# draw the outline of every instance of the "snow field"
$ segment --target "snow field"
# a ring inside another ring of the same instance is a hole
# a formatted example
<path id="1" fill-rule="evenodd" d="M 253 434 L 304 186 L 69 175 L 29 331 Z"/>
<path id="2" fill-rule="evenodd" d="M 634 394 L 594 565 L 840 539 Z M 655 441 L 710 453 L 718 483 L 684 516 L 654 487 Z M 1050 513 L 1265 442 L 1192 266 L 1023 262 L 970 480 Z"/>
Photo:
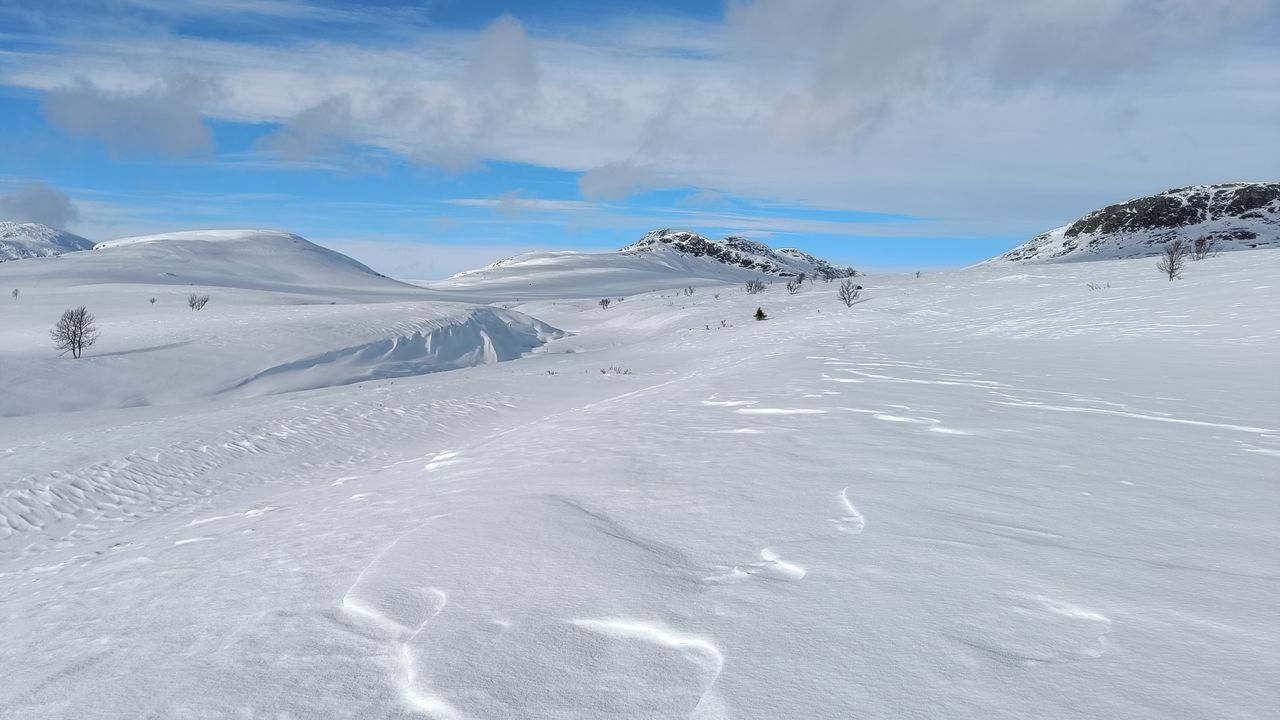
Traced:
<path id="1" fill-rule="evenodd" d="M 1280 456 L 1280 293 L 1270 281 L 1280 261 L 1264 251 L 1234 253 L 1191 265 L 1183 282 L 1164 282 L 1145 260 L 863 278 L 864 301 L 850 309 L 835 301 L 835 283 L 747 297 L 738 286 L 636 295 L 603 311 L 590 299 L 536 301 L 514 309 L 570 334 L 515 362 L 296 393 L 0 420 L 4 502 L 15 476 L 37 497 L 72 485 L 102 491 L 60 497 L 60 515 L 34 515 L 0 539 L 1 717 L 97 717 L 768 718 L 819 717 L 1083 718 L 1268 717 L 1280 686 L 1280 633 L 1268 608 L 1279 575 L 1275 477 Z M 152 482 L 131 495 L 112 488 L 126 474 Z M 218 463 L 187 465 L 181 457 L 213 454 Z"/>

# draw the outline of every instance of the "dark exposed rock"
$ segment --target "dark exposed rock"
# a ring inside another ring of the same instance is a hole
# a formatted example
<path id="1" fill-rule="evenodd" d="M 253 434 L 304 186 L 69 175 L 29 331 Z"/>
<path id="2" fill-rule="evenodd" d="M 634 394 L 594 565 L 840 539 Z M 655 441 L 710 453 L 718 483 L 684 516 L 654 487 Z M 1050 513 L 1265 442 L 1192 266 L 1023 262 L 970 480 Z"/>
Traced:
<path id="1" fill-rule="evenodd" d="M 663 229 L 649 232 L 640 240 L 622 249 L 621 252 L 648 252 L 665 246 L 691 257 L 709 257 L 725 264 L 783 277 L 793 277 L 803 272 L 809 275 L 828 279 L 851 277 L 862 274 L 852 268 L 835 266 L 824 260 L 792 248 L 774 250 L 760 242 L 737 236 L 730 236 L 716 242 L 692 232 L 683 230 Z"/>
<path id="2" fill-rule="evenodd" d="M 1176 188 L 1158 194 L 1108 206 L 1088 214 L 1068 226 L 1042 234 L 997 258 L 1001 260 L 1021 261 L 1079 260 L 1112 257 L 1137 257 L 1158 254 L 1165 243 L 1178 238 L 1188 241 L 1208 237 L 1219 251 L 1260 247 L 1280 247 L 1280 183 L 1234 183 Z"/>

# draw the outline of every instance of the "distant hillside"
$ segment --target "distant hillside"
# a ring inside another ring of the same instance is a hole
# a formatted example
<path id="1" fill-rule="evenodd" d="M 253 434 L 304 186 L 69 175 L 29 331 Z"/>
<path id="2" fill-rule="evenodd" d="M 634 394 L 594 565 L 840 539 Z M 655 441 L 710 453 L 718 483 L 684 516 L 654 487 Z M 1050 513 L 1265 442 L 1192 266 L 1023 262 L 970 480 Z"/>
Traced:
<path id="1" fill-rule="evenodd" d="M 53 257 L 67 253 L 87 250 L 93 247 L 93 243 L 88 239 L 38 223 L 19 223 L 0 221 L 0 262 L 37 257 Z"/>
<path id="2" fill-rule="evenodd" d="M 1209 237 L 1218 252 L 1280 246 L 1280 183 L 1232 183 L 1181 188 L 1109 206 L 1090 213 L 1073 223 L 1042 234 L 992 260 L 995 261 L 1076 261 L 1150 256 L 1160 253 L 1164 243 L 1177 238 L 1192 241 L 1200 237 Z"/>
<path id="3" fill-rule="evenodd" d="M 126 238 L 99 243 L 90 251 L 69 253 L 55 262 L 37 259 L 16 265 L 9 273 L 17 283 L 58 286 L 125 283 L 155 285 L 191 285 L 205 287 L 224 287 L 285 292 L 327 292 L 341 289 L 384 294 L 388 292 L 418 294 L 418 288 L 385 277 L 349 257 L 286 232 L 263 230 L 215 230 L 178 232 Z"/>
<path id="4" fill-rule="evenodd" d="M 637 242 L 621 249 L 620 253 L 638 253 L 670 250 L 696 258 L 705 257 L 731 267 L 737 267 L 762 273 L 790 277 L 803 273 L 808 277 L 831 278 L 851 277 L 862 274 L 852 268 L 835 266 L 826 261 L 794 248 L 773 249 L 762 243 L 734 235 L 715 242 L 690 231 L 664 229 L 650 232 Z"/>
<path id="5" fill-rule="evenodd" d="M 481 293 L 494 300 L 508 300 L 579 296 L 620 295 L 697 285 L 736 283 L 764 276 L 791 277 L 802 272 L 811 277 L 845 277 L 859 274 L 855 269 L 839 267 L 795 249 L 773 250 L 758 242 L 734 237 L 714 242 L 689 231 L 661 230 L 648 233 L 642 239 L 616 252 L 547 251 L 526 253 L 502 260 L 482 268 L 463 272 L 443 281 L 424 285 L 439 292 Z"/>

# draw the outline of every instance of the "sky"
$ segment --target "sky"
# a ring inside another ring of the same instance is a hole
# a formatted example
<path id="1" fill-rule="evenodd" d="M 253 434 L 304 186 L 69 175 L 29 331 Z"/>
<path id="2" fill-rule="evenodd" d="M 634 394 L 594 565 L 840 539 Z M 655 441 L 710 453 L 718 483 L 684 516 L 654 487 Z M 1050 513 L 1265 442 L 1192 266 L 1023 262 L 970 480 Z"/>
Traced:
<path id="1" fill-rule="evenodd" d="M 1230 181 L 1275 181 L 1280 155 L 1280 0 L 631 0 L 627 2 L 451 0 L 0 0 L 0 219 L 44 222 L 97 240 L 182 229 L 257 227 L 290 230 L 400 278 L 431 279 L 534 249 L 616 250 L 656 228 L 685 228 L 713 237 L 738 234 L 869 269 L 953 267 L 984 259 L 1101 206 L 1179 186 Z"/>

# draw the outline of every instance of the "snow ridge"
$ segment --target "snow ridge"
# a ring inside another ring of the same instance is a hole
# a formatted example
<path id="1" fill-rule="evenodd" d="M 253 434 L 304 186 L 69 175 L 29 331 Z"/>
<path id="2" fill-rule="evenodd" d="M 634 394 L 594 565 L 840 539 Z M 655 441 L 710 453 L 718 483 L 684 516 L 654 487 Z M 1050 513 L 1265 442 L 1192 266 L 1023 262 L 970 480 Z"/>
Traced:
<path id="1" fill-rule="evenodd" d="M 1090 213 L 1073 223 L 1044 233 L 992 260 L 1049 262 L 1141 257 L 1159 254 L 1165 242 L 1180 238 L 1190 243 L 1203 236 L 1212 241 L 1215 252 L 1280 247 L 1280 183 L 1230 183 L 1179 188 L 1109 206 Z"/>

